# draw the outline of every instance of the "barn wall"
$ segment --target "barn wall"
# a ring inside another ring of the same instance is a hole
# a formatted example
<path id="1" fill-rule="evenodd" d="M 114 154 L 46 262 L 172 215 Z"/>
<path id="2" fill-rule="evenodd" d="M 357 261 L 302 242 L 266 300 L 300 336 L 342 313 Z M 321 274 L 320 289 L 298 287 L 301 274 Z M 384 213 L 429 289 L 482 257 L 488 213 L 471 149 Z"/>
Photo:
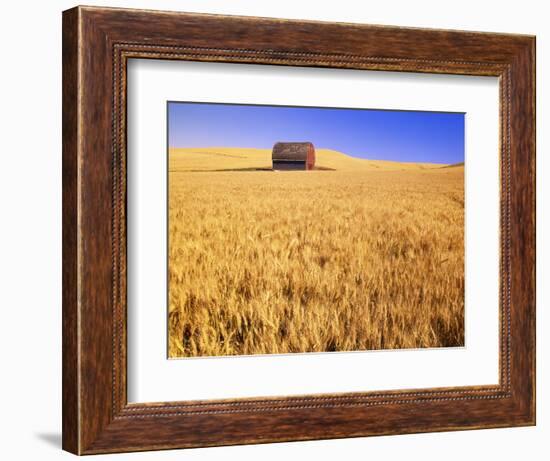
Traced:
<path id="1" fill-rule="evenodd" d="M 304 161 L 286 161 L 274 160 L 273 163 L 273 169 L 276 170 L 284 171 L 295 170 L 306 170 L 306 162 Z"/>
<path id="2" fill-rule="evenodd" d="M 308 170 L 312 170 L 314 168 L 315 164 L 315 149 L 314 147 L 311 143 L 308 148 L 307 163 L 307 168 Z"/>

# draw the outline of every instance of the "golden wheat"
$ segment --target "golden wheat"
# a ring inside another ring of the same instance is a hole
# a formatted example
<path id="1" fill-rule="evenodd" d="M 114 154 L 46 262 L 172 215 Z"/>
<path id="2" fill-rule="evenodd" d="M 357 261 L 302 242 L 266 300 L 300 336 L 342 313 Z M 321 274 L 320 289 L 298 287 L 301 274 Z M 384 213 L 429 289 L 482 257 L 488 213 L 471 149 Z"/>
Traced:
<path id="1" fill-rule="evenodd" d="M 263 171 L 196 171 L 201 170 L 266 168 L 270 167 L 269 150 L 210 149 L 206 150 L 175 150 L 170 153 L 169 197 L 169 357 L 176 357 L 261 354 L 461 346 L 464 342 L 464 167 L 442 168 L 431 165 L 410 165 L 387 162 L 367 162 L 329 151 L 318 151 L 318 163 L 336 171 L 281 172 Z"/>

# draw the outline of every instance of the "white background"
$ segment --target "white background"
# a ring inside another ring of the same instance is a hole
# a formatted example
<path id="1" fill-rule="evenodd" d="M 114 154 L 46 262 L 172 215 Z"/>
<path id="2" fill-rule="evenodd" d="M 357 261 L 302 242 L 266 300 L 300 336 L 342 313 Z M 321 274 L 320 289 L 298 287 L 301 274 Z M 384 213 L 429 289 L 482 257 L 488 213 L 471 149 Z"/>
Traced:
<path id="1" fill-rule="evenodd" d="M 0 391 L 2 396 L 0 457 L 7 459 L 69 459 L 71 455 L 60 451 L 61 401 L 61 21 L 61 11 L 75 4 L 68 1 L 45 2 L 10 2 L 3 5 L 0 26 L 3 56 L 0 91 L 0 207 L 2 217 L 0 231 L 0 350 L 2 354 L 2 377 Z M 538 423 L 536 427 L 337 440 L 117 455 L 117 459 L 239 460 L 276 459 L 354 459 L 461 460 L 485 457 L 502 460 L 547 459 L 550 434 L 550 400 L 547 395 L 550 384 L 548 370 L 549 342 L 548 291 L 543 286 L 550 254 L 542 239 L 547 236 L 550 223 L 543 211 L 550 195 L 549 162 L 541 155 L 547 150 L 550 137 L 542 128 L 550 126 L 548 89 L 543 83 L 550 78 L 550 34 L 545 2 L 525 0 L 521 2 L 464 0 L 460 2 L 414 1 L 359 2 L 355 0 L 328 2 L 264 1 L 120 1 L 110 0 L 109 5 L 207 12 L 458 29 L 537 34 L 538 188 L 538 316 L 537 320 L 538 366 Z M 91 0 L 87 4 L 102 4 Z"/>
<path id="2" fill-rule="evenodd" d="M 128 310 L 128 399 L 132 402 L 170 401 L 200 399 L 365 391 L 498 384 L 499 175 L 499 90 L 497 77 L 482 77 L 268 66 L 145 60 L 132 60 L 128 65 Z M 166 282 L 166 241 L 167 229 L 166 202 L 166 100 L 344 107 L 465 112 L 466 190 L 466 269 L 465 274 L 466 336 L 465 347 L 398 351 L 381 351 L 204 358 L 166 360 L 167 329 Z"/>

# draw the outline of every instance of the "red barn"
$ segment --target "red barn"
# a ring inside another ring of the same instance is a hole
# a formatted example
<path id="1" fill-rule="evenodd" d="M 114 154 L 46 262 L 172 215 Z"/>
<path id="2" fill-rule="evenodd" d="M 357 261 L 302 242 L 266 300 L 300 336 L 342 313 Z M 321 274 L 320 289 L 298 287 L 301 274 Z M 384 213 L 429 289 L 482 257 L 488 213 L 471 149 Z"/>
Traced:
<path id="1" fill-rule="evenodd" d="M 311 142 L 277 142 L 274 146 L 272 152 L 272 160 L 273 170 L 312 170 L 315 165 L 315 148 Z"/>

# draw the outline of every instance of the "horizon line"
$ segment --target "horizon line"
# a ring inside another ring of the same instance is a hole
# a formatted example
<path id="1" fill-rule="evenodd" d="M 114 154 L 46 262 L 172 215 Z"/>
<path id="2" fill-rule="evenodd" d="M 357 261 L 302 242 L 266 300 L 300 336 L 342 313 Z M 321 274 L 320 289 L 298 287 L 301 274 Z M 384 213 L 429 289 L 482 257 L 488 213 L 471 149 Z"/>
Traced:
<path id="1" fill-rule="evenodd" d="M 314 146 L 316 150 L 330 150 L 341 154 L 351 158 L 359 160 L 372 161 L 390 162 L 406 164 L 429 164 L 449 166 L 465 164 L 466 161 L 450 163 L 428 162 L 400 161 L 398 160 L 358 157 L 357 157 L 335 149 Z M 272 148 L 256 147 L 234 146 L 168 146 L 168 149 L 249 149 L 268 150 L 272 150 Z M 280 141 L 283 142 L 306 142 L 304 141 Z"/>

